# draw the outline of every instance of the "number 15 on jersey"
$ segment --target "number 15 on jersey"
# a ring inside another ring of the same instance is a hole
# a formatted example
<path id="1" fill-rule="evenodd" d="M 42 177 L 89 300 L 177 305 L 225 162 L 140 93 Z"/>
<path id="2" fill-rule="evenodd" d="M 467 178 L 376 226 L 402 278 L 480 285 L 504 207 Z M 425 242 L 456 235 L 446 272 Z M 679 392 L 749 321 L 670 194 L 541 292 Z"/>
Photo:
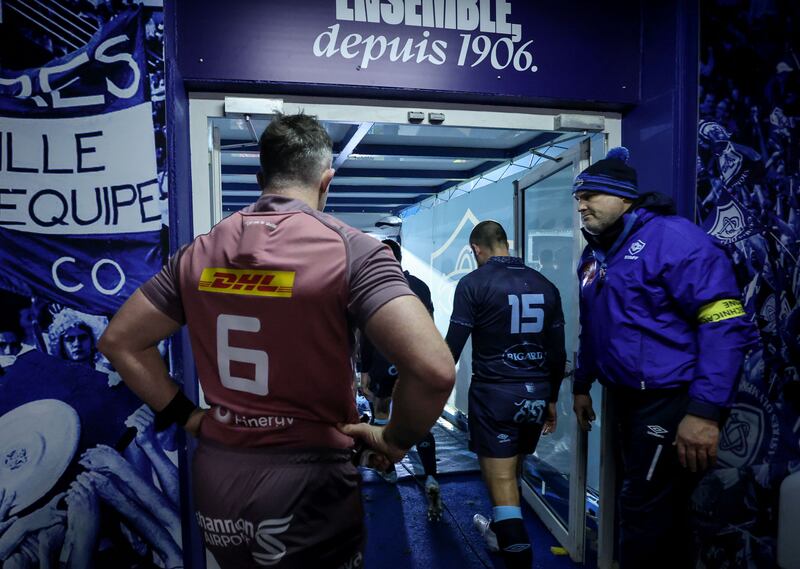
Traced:
<path id="1" fill-rule="evenodd" d="M 511 308 L 511 319 L 510 332 L 513 334 L 538 333 L 542 331 L 544 322 L 544 309 L 534 307 L 544 305 L 544 294 L 524 294 L 520 295 L 508 294 L 508 303 Z"/>

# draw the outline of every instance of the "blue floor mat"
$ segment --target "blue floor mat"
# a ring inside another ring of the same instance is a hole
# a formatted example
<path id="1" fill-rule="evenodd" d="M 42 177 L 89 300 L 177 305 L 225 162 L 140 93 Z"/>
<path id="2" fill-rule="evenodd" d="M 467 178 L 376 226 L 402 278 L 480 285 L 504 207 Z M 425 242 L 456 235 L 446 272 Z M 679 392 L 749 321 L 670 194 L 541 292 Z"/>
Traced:
<path id="1" fill-rule="evenodd" d="M 364 503 L 367 528 L 366 569 L 506 569 L 501 558 L 487 550 L 482 537 L 473 526 L 472 517 L 476 512 L 491 517 L 491 505 L 486 488 L 481 479 L 477 456 L 469 451 L 466 433 L 441 418 L 433 428 L 437 449 L 437 475 L 445 508 L 442 521 L 434 523 L 427 521 L 427 502 L 422 486 L 424 470 L 414 449 L 396 466 L 398 484 L 388 484 L 372 470 L 362 469 Z M 556 555 L 550 549 L 560 545 L 527 504 L 522 504 L 523 518 L 534 548 L 534 568 L 562 569 L 580 567 L 565 555 Z"/>
<path id="2" fill-rule="evenodd" d="M 408 477 L 393 485 L 380 480 L 364 485 L 364 501 L 367 529 L 367 544 L 365 558 L 366 569 L 464 569 L 505 568 L 499 556 L 488 552 L 481 537 L 472 525 L 472 515 L 477 512 L 490 517 L 491 507 L 487 492 L 477 472 L 445 474 L 438 477 L 446 512 L 440 522 L 433 523 L 426 521 L 427 502 L 421 487 L 414 478 Z M 559 544 L 527 505 L 523 505 L 523 514 L 526 527 L 534 545 L 534 567 L 557 569 L 579 567 L 566 556 L 553 554 L 550 548 Z"/>

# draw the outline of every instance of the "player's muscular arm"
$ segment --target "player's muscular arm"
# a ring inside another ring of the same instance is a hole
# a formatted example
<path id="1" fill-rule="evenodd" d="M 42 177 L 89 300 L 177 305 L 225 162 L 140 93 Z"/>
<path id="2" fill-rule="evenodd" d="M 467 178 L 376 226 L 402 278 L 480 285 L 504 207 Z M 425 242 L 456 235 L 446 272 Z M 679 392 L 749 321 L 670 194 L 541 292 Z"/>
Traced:
<path id="1" fill-rule="evenodd" d="M 386 303 L 367 321 L 366 332 L 377 349 L 396 365 L 399 375 L 393 396 L 393 409 L 390 423 L 386 426 L 385 436 L 388 442 L 406 449 L 415 444 L 426 435 L 441 413 L 455 382 L 455 366 L 450 352 L 422 303 L 415 296 L 401 296 Z"/>
<path id="2" fill-rule="evenodd" d="M 132 391 L 155 410 L 162 410 L 172 399 L 180 388 L 169 377 L 165 364 L 156 347 L 158 342 L 170 336 L 179 329 L 180 325 L 155 307 L 142 292 L 137 290 L 125 303 L 113 318 L 98 344 L 98 348 L 109 360 Z"/>

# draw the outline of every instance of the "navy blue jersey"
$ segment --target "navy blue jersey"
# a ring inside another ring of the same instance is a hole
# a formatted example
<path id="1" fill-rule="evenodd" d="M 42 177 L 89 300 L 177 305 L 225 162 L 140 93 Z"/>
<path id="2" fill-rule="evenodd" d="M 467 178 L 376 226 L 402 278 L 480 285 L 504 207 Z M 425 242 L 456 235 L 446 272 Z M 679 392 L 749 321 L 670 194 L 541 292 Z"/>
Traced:
<path id="1" fill-rule="evenodd" d="M 524 265 L 519 257 L 491 257 L 487 263 L 461 279 L 456 287 L 450 331 L 457 327 L 472 331 L 472 369 L 475 380 L 495 382 L 510 381 L 551 382 L 555 391 L 551 397 L 557 397 L 557 390 L 563 376 L 565 360 L 564 333 L 564 320 L 559 292 L 553 284 L 537 271 Z"/>
<path id="2" fill-rule="evenodd" d="M 386 382 L 391 381 L 397 378 L 397 371 L 394 365 L 390 362 L 376 349 L 365 335 L 362 335 L 361 362 L 361 371 L 369 373 L 371 380 L 378 382 Z M 434 311 L 430 289 L 422 280 L 412 275 L 408 271 L 404 271 L 404 274 L 411 290 L 420 300 L 432 316 Z"/>
<path id="3" fill-rule="evenodd" d="M 422 280 L 410 274 L 409 271 L 403 271 L 411 290 L 421 301 L 431 315 L 433 315 L 434 309 L 430 289 Z"/>

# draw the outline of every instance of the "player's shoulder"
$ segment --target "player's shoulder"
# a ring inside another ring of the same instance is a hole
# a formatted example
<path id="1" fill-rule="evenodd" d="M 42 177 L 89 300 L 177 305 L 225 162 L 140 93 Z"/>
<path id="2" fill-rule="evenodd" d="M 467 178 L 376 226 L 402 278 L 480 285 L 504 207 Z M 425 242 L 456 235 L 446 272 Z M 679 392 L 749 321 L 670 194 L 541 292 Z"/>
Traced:
<path id="1" fill-rule="evenodd" d="M 372 253 L 385 247 L 378 239 L 348 224 L 329 214 L 314 210 L 305 212 L 312 216 L 323 226 L 336 233 L 350 253 L 355 257 L 361 257 Z"/>
<path id="2" fill-rule="evenodd" d="M 558 290 L 555 284 L 546 276 L 540 271 L 530 267 L 526 267 L 528 270 L 527 274 L 534 280 L 542 286 L 548 289 L 557 293 Z"/>
<path id="3" fill-rule="evenodd" d="M 200 258 L 226 247 L 237 247 L 241 240 L 243 232 L 249 223 L 253 223 L 247 215 L 250 211 L 246 208 L 239 211 L 234 212 L 213 225 L 206 233 L 199 234 L 180 251 L 180 256 L 190 259 Z"/>
<path id="4" fill-rule="evenodd" d="M 342 240 L 347 241 L 358 240 L 363 233 L 335 217 L 322 211 L 310 209 L 301 211 L 312 219 L 319 223 L 319 225 L 337 233 Z"/>
<path id="5" fill-rule="evenodd" d="M 558 288 L 543 273 L 536 269 L 525 265 L 524 268 L 517 272 L 517 281 L 524 281 L 526 290 L 530 290 L 531 284 L 533 284 L 533 290 L 550 294 L 558 294 Z"/>
<path id="6" fill-rule="evenodd" d="M 705 256 L 710 255 L 714 256 L 723 254 L 721 247 L 709 234 L 696 224 L 687 219 L 677 215 L 657 216 L 648 224 L 653 231 L 649 233 L 657 240 L 663 255 L 668 258 L 679 256 L 690 258 L 698 255 Z"/>
<path id="7" fill-rule="evenodd" d="M 482 267 L 480 267 L 462 276 L 458 281 L 458 285 L 462 287 L 474 286 L 484 281 L 485 271 L 481 272 Z"/>
<path id="8" fill-rule="evenodd" d="M 695 239 L 700 236 L 708 237 L 704 230 L 697 225 L 685 218 L 678 215 L 655 215 L 644 227 L 651 227 L 665 234 L 676 236 L 683 238 Z"/>

